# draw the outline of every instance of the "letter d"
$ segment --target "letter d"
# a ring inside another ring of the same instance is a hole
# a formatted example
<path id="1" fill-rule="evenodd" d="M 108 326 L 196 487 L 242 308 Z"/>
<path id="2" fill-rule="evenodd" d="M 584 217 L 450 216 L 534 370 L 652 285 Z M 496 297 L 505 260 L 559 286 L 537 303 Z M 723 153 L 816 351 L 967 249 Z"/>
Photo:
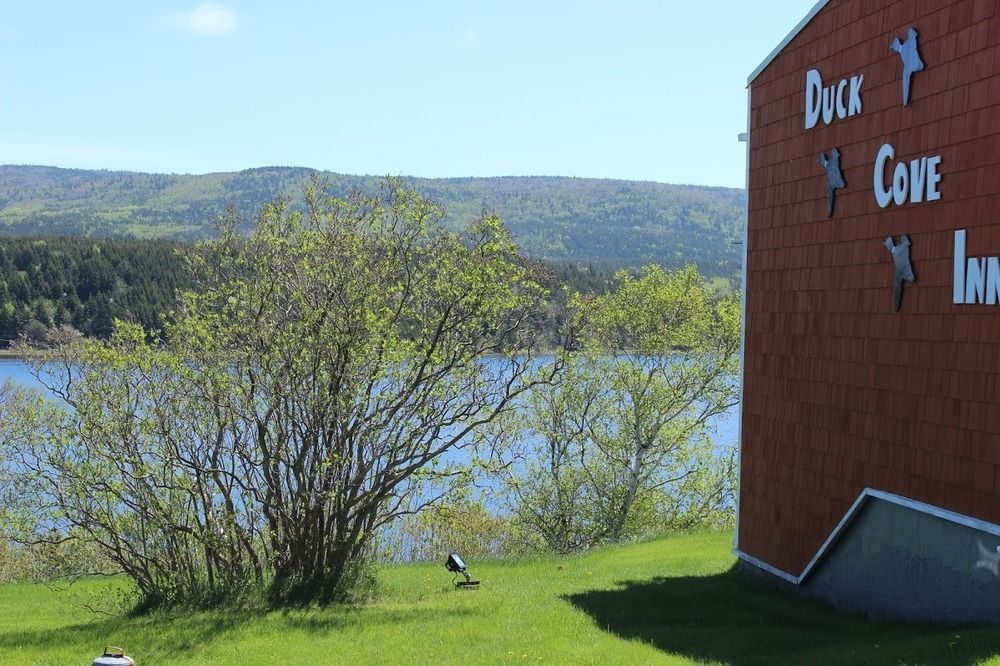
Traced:
<path id="1" fill-rule="evenodd" d="M 806 72 L 805 103 L 805 129 L 811 129 L 817 124 L 821 110 L 822 88 L 822 81 L 821 76 L 818 70 L 813 69 Z"/>

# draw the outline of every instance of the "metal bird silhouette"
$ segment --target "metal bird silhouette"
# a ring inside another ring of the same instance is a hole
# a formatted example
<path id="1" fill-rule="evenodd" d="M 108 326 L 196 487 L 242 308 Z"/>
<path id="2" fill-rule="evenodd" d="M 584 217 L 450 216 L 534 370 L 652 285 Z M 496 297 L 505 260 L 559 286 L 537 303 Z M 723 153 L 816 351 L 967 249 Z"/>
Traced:
<path id="1" fill-rule="evenodd" d="M 891 253 L 895 268 L 893 283 L 894 287 L 894 311 L 898 312 L 901 306 L 903 287 L 903 282 L 914 282 L 915 278 L 910 261 L 910 238 L 905 234 L 900 237 L 899 245 L 894 244 L 892 236 L 886 238 L 883 244 Z"/>
<path id="2" fill-rule="evenodd" d="M 840 154 L 839 149 L 835 148 L 831 151 L 829 159 L 824 152 L 819 155 L 818 162 L 824 167 L 827 177 L 827 217 L 832 217 L 834 209 L 836 190 L 846 187 L 840 168 Z"/>
<path id="3" fill-rule="evenodd" d="M 890 44 L 891 49 L 899 54 L 903 63 L 903 73 L 902 77 L 903 89 L 903 107 L 908 106 L 910 96 L 911 80 L 914 73 L 923 70 L 925 66 L 919 54 L 918 43 L 918 32 L 912 27 L 908 30 L 906 41 L 901 42 L 898 37 Z"/>

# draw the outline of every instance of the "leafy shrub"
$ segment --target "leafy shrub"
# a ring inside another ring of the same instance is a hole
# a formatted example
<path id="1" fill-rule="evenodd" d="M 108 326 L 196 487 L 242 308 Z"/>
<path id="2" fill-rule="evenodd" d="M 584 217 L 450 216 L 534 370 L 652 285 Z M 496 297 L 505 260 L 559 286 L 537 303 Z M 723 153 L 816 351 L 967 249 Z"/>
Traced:
<path id="1" fill-rule="evenodd" d="M 444 561 L 450 552 L 458 552 L 466 559 L 496 558 L 522 555 L 542 550 L 544 545 L 510 517 L 499 516 L 489 510 L 483 502 L 465 498 L 434 505 L 403 520 L 398 530 L 387 538 L 383 546 L 387 558 L 396 561 Z"/>

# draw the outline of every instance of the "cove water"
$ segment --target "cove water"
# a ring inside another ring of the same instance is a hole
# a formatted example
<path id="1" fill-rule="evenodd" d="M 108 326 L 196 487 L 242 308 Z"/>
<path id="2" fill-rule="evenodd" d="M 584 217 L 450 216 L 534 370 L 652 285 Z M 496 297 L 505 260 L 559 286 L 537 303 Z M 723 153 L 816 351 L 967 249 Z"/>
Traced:
<path id="1" fill-rule="evenodd" d="M 734 447 L 738 440 L 739 406 L 734 406 L 725 413 L 715 417 L 712 421 L 715 431 L 713 438 L 716 448 Z M 25 362 L 19 359 L 0 359 L 0 385 L 9 379 L 24 387 L 36 387 L 44 390 L 43 386 L 31 375 Z"/>

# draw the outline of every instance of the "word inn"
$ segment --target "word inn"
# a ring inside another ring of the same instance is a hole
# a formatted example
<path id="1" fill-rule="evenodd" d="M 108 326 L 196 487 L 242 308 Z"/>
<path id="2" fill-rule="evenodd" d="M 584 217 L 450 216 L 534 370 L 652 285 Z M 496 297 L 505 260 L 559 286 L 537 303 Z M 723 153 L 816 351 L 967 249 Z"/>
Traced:
<path id="1" fill-rule="evenodd" d="M 996 305 L 1000 300 L 1000 257 L 966 257 L 966 230 L 955 230 L 954 235 L 954 264 L 953 303 L 958 304 L 979 304 Z"/>

